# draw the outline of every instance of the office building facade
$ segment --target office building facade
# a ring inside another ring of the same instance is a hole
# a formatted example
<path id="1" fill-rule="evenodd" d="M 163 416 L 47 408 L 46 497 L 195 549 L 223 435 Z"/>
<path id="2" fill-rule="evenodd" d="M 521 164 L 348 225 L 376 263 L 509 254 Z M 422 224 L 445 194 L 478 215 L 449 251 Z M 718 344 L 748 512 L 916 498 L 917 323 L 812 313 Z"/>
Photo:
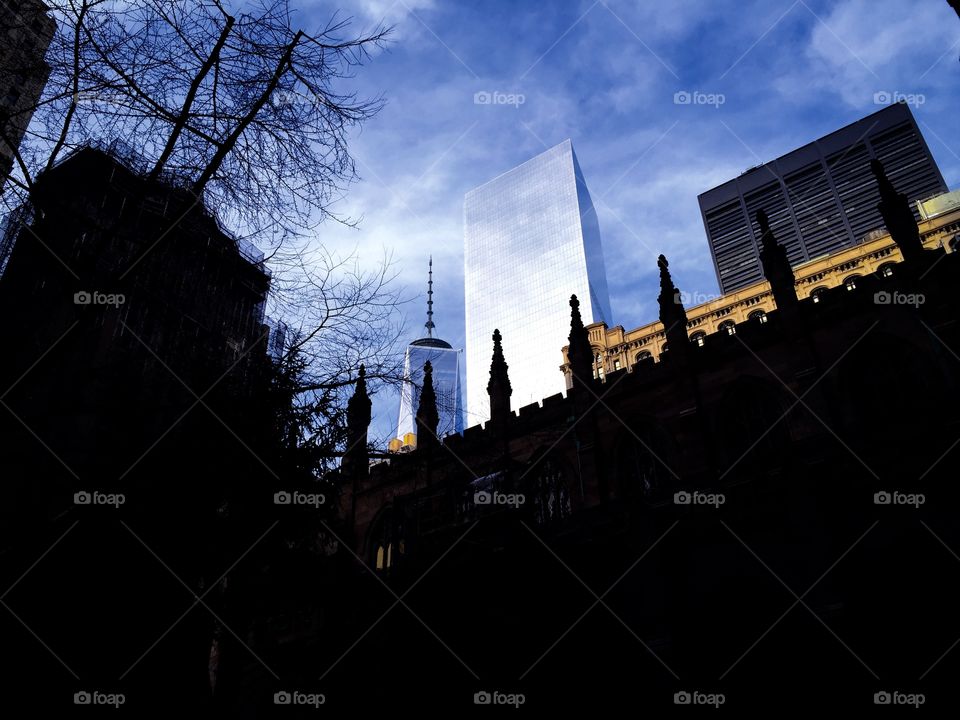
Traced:
<path id="1" fill-rule="evenodd" d="M 884 223 L 876 206 L 875 185 L 868 166 L 871 159 L 881 160 L 892 182 L 912 201 L 922 200 L 948 191 L 945 182 L 907 105 L 898 102 L 701 194 L 698 200 L 721 292 L 725 294 L 762 280 L 758 248 L 760 233 L 755 218 L 756 210 L 765 208 L 772 227 L 794 266 L 859 243 Z"/>
<path id="2" fill-rule="evenodd" d="M 883 229 L 853 247 L 845 248 L 820 258 L 794 266 L 795 290 L 800 299 L 808 298 L 815 304 L 828 301 L 830 289 L 842 287 L 854 297 L 861 292 L 865 278 L 891 278 L 904 258 L 890 234 Z M 770 284 L 765 278 L 735 291 L 686 308 L 689 341 L 700 348 L 709 343 L 708 336 L 716 334 L 735 335 L 742 323 L 748 327 L 767 323 L 767 314 L 776 309 Z M 598 323 L 586 326 L 594 357 L 593 376 L 601 381 L 622 370 L 631 371 L 641 362 L 662 360 L 668 345 L 664 324 L 656 320 L 626 331 L 623 326 Z M 960 252 L 960 191 L 954 191 L 914 204 L 921 217 L 918 227 L 922 244 L 926 250 L 948 253 Z M 562 348 L 563 370 L 569 386 L 571 380 L 568 346 Z"/>
<path id="3" fill-rule="evenodd" d="M 46 5 L 38 0 L 23 0 L 14 3 L 0 2 L 0 68 L 0 160 L 0 191 L 14 165 L 15 152 L 27 129 L 50 72 L 50 67 L 45 61 L 45 56 L 57 26 Z"/>
<path id="4" fill-rule="evenodd" d="M 496 328 L 508 339 L 503 348 L 506 361 L 513 370 L 511 407 L 517 408 L 565 390 L 555 348 L 563 345 L 569 332 L 569 318 L 566 309 L 570 294 L 578 294 L 585 322 L 599 322 L 611 317 L 599 225 L 593 204 L 570 139 L 565 141 L 466 194 L 464 212 L 465 236 L 465 296 L 467 356 L 467 425 L 488 420 L 489 338 Z"/>

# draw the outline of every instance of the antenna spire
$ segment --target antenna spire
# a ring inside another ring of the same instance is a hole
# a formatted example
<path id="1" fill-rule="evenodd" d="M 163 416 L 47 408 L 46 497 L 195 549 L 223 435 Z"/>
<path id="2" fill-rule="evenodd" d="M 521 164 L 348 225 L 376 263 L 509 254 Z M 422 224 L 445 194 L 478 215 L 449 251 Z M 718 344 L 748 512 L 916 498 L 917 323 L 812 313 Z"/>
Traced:
<path id="1" fill-rule="evenodd" d="M 433 320 L 433 312 L 432 267 L 432 254 L 429 260 L 428 300 L 427 304 L 428 308 L 427 315 L 427 321 L 425 325 L 429 337 L 432 338 L 432 334 L 435 327 Z"/>

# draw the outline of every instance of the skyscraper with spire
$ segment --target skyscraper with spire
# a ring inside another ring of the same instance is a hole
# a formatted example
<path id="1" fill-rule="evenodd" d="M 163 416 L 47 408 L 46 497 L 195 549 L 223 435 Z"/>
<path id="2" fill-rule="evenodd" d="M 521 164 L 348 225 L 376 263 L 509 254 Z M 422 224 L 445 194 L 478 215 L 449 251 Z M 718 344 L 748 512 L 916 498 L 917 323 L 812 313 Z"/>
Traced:
<path id="1" fill-rule="evenodd" d="M 429 362 L 432 369 L 432 382 L 439 419 L 436 435 L 442 439 L 445 435 L 463 432 L 463 417 L 460 382 L 460 351 L 454 348 L 446 341 L 434 336 L 436 326 L 433 320 L 432 256 L 429 261 L 427 303 L 426 336 L 413 341 L 407 347 L 404 364 L 404 379 L 401 393 L 397 435 L 390 443 L 390 450 L 397 451 L 416 447 L 417 424 L 416 419 L 424 377 L 424 365 Z"/>

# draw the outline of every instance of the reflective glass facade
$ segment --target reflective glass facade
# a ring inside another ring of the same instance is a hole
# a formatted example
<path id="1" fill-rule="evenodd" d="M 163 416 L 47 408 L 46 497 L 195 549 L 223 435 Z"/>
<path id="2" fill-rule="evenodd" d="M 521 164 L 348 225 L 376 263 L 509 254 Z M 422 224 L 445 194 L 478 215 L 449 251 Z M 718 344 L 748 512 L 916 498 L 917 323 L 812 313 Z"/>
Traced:
<path id="1" fill-rule="evenodd" d="M 459 368 L 460 352 L 444 341 L 433 338 L 426 338 L 412 342 L 407 348 L 404 369 L 404 382 L 401 392 L 397 437 L 402 441 L 410 433 L 417 434 L 415 421 L 423 380 L 423 366 L 429 360 L 433 370 L 433 384 L 437 399 L 437 407 L 440 418 L 437 433 L 440 438 L 453 433 L 461 433 L 463 429 L 463 418 Z"/>
<path id="2" fill-rule="evenodd" d="M 912 201 L 925 199 L 948 191 L 945 183 L 907 105 L 899 102 L 752 170 L 697 197 L 722 293 L 726 294 L 763 279 L 758 252 L 760 233 L 756 220 L 756 210 L 765 209 L 778 241 L 786 247 L 791 264 L 796 265 L 861 242 L 872 231 L 884 226 L 878 208 L 879 192 L 868 162 L 879 159 L 894 186 Z"/>
<path id="3" fill-rule="evenodd" d="M 565 390 L 561 350 L 569 336 L 570 294 L 578 294 L 585 323 L 611 320 L 610 306 L 597 216 L 570 140 L 562 143 L 466 194 L 464 212 L 465 234 L 465 290 L 467 361 L 467 426 L 486 421 L 490 415 L 487 391 L 494 329 L 500 328 L 513 391 L 513 410 Z"/>

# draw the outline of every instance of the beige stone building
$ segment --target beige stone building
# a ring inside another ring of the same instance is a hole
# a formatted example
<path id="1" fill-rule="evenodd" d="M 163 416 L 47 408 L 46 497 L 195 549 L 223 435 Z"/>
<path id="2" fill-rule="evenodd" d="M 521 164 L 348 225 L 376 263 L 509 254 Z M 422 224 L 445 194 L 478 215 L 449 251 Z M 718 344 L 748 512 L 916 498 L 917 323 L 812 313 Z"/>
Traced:
<path id="1" fill-rule="evenodd" d="M 893 274 L 894 264 L 903 260 L 900 251 L 886 230 L 882 228 L 865 235 L 861 244 L 794 266 L 797 294 L 800 299 L 811 298 L 818 303 L 821 291 L 842 285 L 855 292 L 858 278 L 873 273 Z M 726 295 L 686 308 L 688 333 L 692 342 L 702 343 L 706 335 L 721 331 L 735 333 L 737 324 L 749 321 L 764 322 L 766 313 L 775 308 L 769 282 L 763 280 Z M 595 355 L 594 376 L 602 378 L 608 374 L 624 369 L 630 370 L 635 363 L 650 358 L 658 359 L 667 347 L 663 324 L 658 320 L 627 331 L 621 326 L 608 327 L 605 323 L 596 323 L 586 326 Z M 919 231 L 925 248 L 955 252 L 960 246 L 960 189 L 917 203 L 920 216 Z M 567 377 L 567 388 L 571 384 L 567 354 L 568 347 L 563 346 L 561 369 Z M 678 299 L 686 305 L 682 292 Z"/>

